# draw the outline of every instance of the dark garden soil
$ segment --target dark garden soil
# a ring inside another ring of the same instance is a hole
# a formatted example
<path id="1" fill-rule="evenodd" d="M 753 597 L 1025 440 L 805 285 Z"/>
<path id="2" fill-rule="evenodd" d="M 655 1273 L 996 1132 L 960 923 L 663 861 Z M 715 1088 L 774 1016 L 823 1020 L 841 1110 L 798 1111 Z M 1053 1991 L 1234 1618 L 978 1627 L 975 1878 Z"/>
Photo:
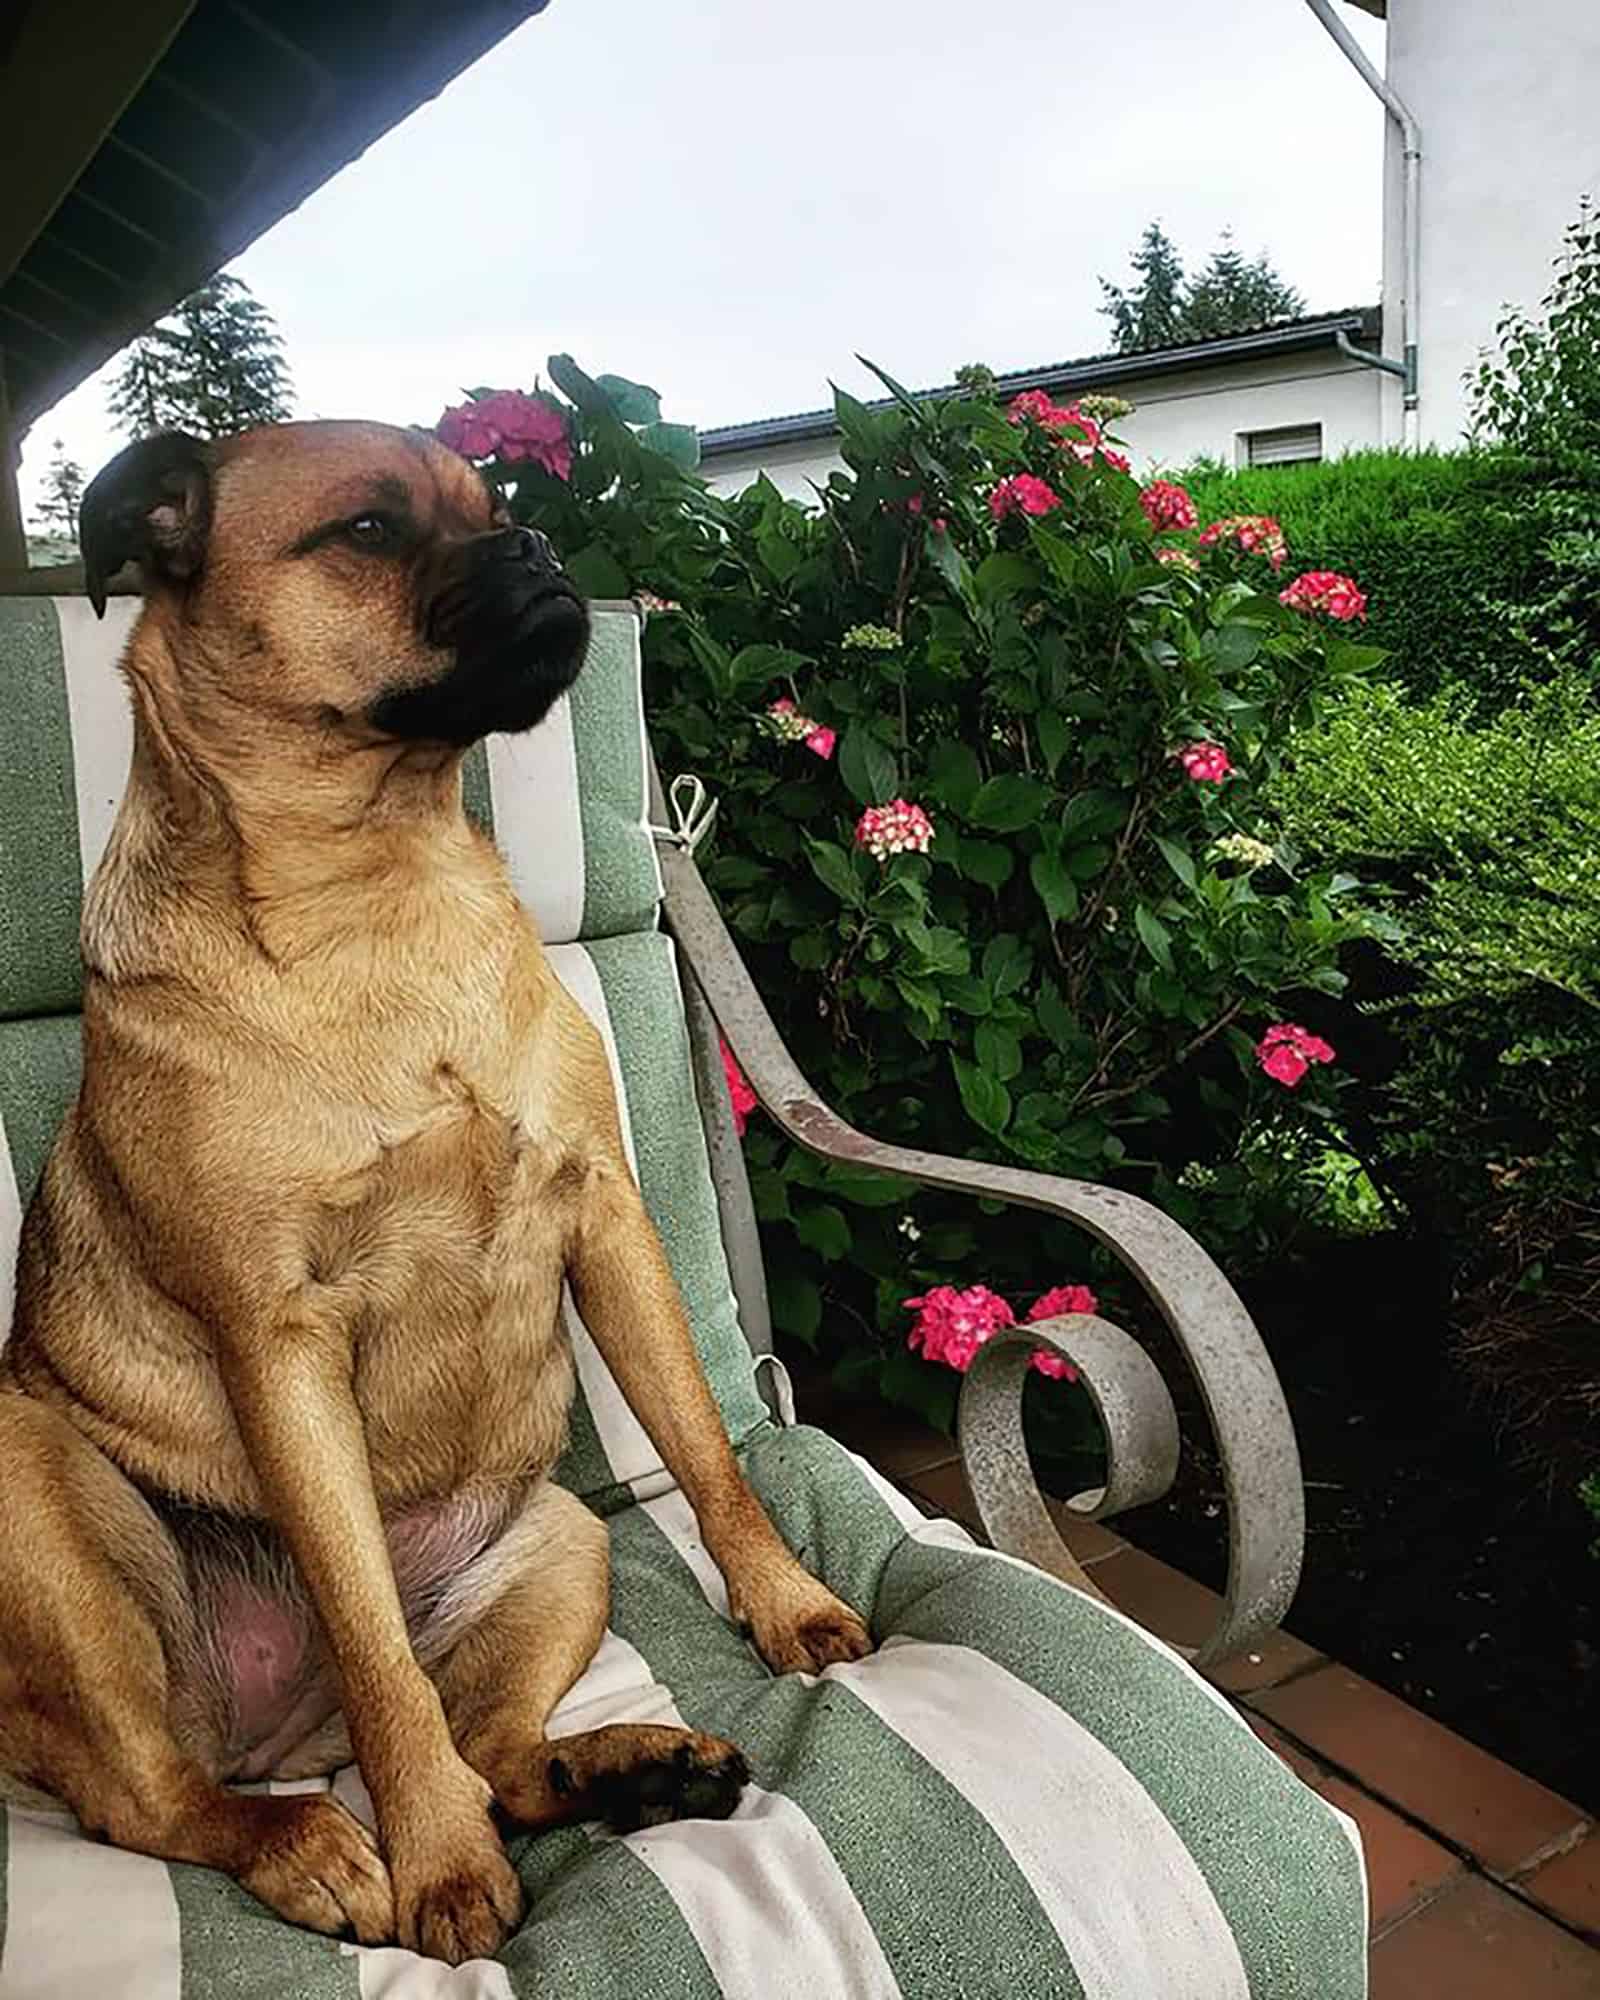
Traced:
<path id="1" fill-rule="evenodd" d="M 1396 1237 L 1340 1245 L 1242 1289 L 1272 1352 L 1296 1424 L 1307 1488 L 1308 1528 L 1304 1580 L 1286 1623 L 1295 1634 L 1591 1811 L 1600 1804 L 1600 1564 L 1588 1552 L 1594 1528 L 1567 1485 L 1547 1493 L 1526 1438 L 1508 1434 L 1490 1401 L 1474 1392 L 1444 1340 L 1442 1303 L 1429 1281 L 1427 1257 Z M 1216 1461 L 1188 1443 L 1207 1434 L 1197 1411 L 1184 1409 L 1185 1467 L 1166 1502 L 1117 1520 L 1117 1531 L 1216 1588 L 1222 1580 Z"/>

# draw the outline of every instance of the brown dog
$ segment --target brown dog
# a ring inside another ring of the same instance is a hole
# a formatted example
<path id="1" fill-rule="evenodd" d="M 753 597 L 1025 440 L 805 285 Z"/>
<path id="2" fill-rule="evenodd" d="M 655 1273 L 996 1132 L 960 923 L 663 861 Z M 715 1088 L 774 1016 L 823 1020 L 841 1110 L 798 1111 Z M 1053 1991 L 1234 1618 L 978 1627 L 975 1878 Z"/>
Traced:
<path id="1" fill-rule="evenodd" d="M 14 1335 L 0 1367 L 0 1773 L 67 1801 L 86 1828 L 128 1848 L 225 1869 L 291 1920 L 457 1960 L 493 1952 L 521 1912 L 520 1890 L 490 1820 L 491 1800 L 520 1823 L 732 1810 L 746 1771 L 734 1747 L 688 1731 L 629 1725 L 550 1742 L 545 1720 L 595 1652 L 608 1616 L 607 1533 L 547 1476 L 563 1445 L 574 1367 L 557 1315 L 563 1276 L 619 1385 L 693 1507 L 739 1616 L 772 1668 L 816 1670 L 867 1650 L 866 1630 L 785 1548 L 736 1467 L 659 1243 L 628 1169 L 600 1038 L 551 973 L 497 855 L 462 814 L 459 764 L 472 740 L 536 723 L 579 670 L 588 619 L 542 537 L 509 526 L 470 467 L 421 433 L 319 422 L 264 430 L 209 447 L 169 434 L 123 452 L 84 496 L 82 534 L 91 597 L 125 559 L 143 564 L 148 599 L 124 660 L 136 717 L 132 777 L 84 914 L 85 1077 L 23 1229 Z M 354 1752 L 374 1800 L 381 1849 L 328 1797 L 230 1794 L 224 1778 L 327 1772 Z"/>

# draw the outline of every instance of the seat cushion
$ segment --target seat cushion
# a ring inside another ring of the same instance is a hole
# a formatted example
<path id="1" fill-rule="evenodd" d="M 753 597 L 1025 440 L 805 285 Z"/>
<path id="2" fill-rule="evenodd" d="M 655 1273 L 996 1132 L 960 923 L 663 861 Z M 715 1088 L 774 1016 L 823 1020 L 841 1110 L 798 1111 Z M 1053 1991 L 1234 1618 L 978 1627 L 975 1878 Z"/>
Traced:
<path id="1" fill-rule="evenodd" d="M 730 1822 L 687 1821 L 618 1838 L 591 1826 L 513 1841 L 530 1913 L 498 1958 L 449 1973 L 399 1950 L 367 1951 L 309 1935 L 276 1920 L 225 1877 L 92 1845 L 62 1816 L 10 1811 L 0 1916 L 7 1926 L 0 1975 L 6 2000 L 73 2000 L 90 1993 L 149 2000 L 484 1996 L 484 2000 L 694 2000 L 723 1994 L 745 2000 L 984 2000 L 1358 2000 L 1365 1990 L 1365 1889 L 1355 1829 L 1289 1773 L 1218 1693 L 1122 1616 L 919 1515 L 820 1432 L 763 1428 L 744 1453 L 751 1478 L 793 1544 L 871 1619 L 879 1650 L 865 1662 L 818 1677 L 773 1677 L 736 1632 L 684 1501 L 670 1492 L 613 1516 L 613 1622 L 598 1657 L 556 1715 L 557 1733 L 623 1720 L 675 1720 L 732 1736 L 749 1755 L 755 1780 Z M 359 1780 L 345 1772 L 334 1789 L 364 1809 Z"/>
<path id="2" fill-rule="evenodd" d="M 81 991 L 78 934 L 83 889 L 104 849 L 130 764 L 131 722 L 127 690 L 116 668 L 141 605 L 136 597 L 113 598 L 100 622 L 83 598 L 0 598 L 0 677 L 5 688 L 5 728 L 0 733 L 0 1017 L 67 1012 L 79 1006 Z M 596 609 L 586 669 L 540 727 L 521 738 L 498 737 L 471 752 L 465 777 L 469 808 L 503 848 L 518 890 L 549 943 L 608 937 L 654 928 L 662 890 L 658 864 L 648 826 L 638 618 L 631 608 Z"/>
<path id="3" fill-rule="evenodd" d="M 625 1143 L 694 1329 L 699 1353 L 731 1436 L 737 1445 L 766 1417 L 732 1293 L 692 1074 L 673 943 L 664 932 L 648 931 L 548 949 L 553 969 L 602 1032 L 620 1105 Z M 41 1173 L 55 1132 L 77 1089 L 81 1062 L 79 1016 L 69 1014 L 0 1022 L 0 1342 L 9 1330 L 17 1240 L 23 1212 Z M 579 1385 L 569 1428 L 569 1448 L 556 1475 L 603 1513 L 665 1488 L 670 1481 L 565 1293 L 563 1309 L 577 1362 Z"/>

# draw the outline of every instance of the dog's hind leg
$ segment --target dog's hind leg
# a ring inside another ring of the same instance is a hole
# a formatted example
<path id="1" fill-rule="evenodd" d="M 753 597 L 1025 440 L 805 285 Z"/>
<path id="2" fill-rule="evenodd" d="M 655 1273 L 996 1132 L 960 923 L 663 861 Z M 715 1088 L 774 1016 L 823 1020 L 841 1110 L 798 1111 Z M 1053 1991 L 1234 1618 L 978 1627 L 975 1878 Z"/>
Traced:
<path id="1" fill-rule="evenodd" d="M 69 1804 L 88 1832 L 135 1851 L 222 1869 L 291 1921 L 377 1944 L 394 1936 L 393 1894 L 377 1850 L 357 1822 L 326 1796 L 270 1797 L 229 1794 L 215 1781 L 215 1730 L 207 1724 L 205 1696 L 173 1674 L 195 1650 L 193 1613 L 178 1549 L 153 1510 L 117 1467 L 59 1413 L 24 1394 L 0 1388 L 0 1463 L 5 1469 L 0 1510 L 0 1774 Z"/>
<path id="2" fill-rule="evenodd" d="M 622 1830 L 684 1816 L 725 1817 L 733 1811 L 748 1773 L 744 1759 L 730 1743 L 697 1732 L 658 1724 L 619 1724 L 552 1739 L 545 1734 L 549 1715 L 594 1656 L 605 1631 L 609 1597 L 609 1542 L 604 1524 L 566 1490 L 544 1483 L 500 1538 L 460 1576 L 437 1614 L 443 1626 L 465 1625 L 433 1672 L 458 1750 L 491 1785 L 500 1808 L 520 1823 L 541 1828 L 568 1820 L 603 1819 Z"/>

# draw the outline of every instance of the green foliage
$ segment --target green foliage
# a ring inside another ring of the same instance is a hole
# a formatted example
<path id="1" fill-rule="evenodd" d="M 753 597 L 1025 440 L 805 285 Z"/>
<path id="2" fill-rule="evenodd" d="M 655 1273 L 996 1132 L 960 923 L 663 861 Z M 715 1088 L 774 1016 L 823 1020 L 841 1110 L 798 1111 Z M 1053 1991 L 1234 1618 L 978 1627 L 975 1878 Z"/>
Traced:
<path id="1" fill-rule="evenodd" d="M 1475 432 L 1591 488 L 1600 462 L 1600 227 L 1586 202 L 1566 234 L 1540 318 L 1510 309 L 1497 326 L 1498 355 L 1484 358 L 1472 382 Z"/>
<path id="2" fill-rule="evenodd" d="M 1213 464 L 1190 468 L 1184 476 L 1204 520 L 1234 514 L 1271 514 L 1281 522 L 1290 552 L 1288 572 L 1328 568 L 1356 577 L 1368 595 L 1367 634 L 1390 653 L 1390 672 L 1421 697 L 1452 683 L 1474 689 L 1484 706 L 1496 706 L 1528 679 L 1548 676 L 1553 658 L 1569 656 L 1586 620 L 1585 566 L 1597 558 L 1582 533 L 1586 512 L 1580 500 L 1559 495 L 1525 462 L 1492 452 L 1365 452 L 1322 463 L 1230 472 Z"/>
<path id="3" fill-rule="evenodd" d="M 1389 952 L 1408 975 L 1389 1009 L 1405 1058 L 1375 1113 L 1390 1163 L 1425 1181 L 1436 1199 L 1435 1218 L 1456 1230 L 1465 1265 L 1485 1250 L 1480 1218 L 1514 1186 L 1528 1206 L 1584 1197 L 1600 1169 L 1600 721 L 1586 677 L 1571 671 L 1484 722 L 1460 692 L 1413 705 L 1393 686 L 1353 686 L 1299 742 L 1273 784 L 1272 804 L 1313 863 L 1338 857 L 1388 886 L 1392 898 Z"/>
<path id="4" fill-rule="evenodd" d="M 1264 251 L 1248 263 L 1236 247 L 1228 229 L 1200 274 L 1186 284 L 1181 254 L 1157 221 L 1151 221 L 1129 259 L 1138 281 L 1127 290 L 1101 278 L 1104 299 L 1099 311 L 1111 320 L 1116 351 L 1137 352 L 1254 329 L 1304 312 L 1304 298 L 1276 273 Z"/>
<path id="5" fill-rule="evenodd" d="M 241 280 L 223 272 L 193 293 L 129 346 L 107 392 L 111 418 L 133 439 L 174 427 L 204 438 L 218 437 L 287 418 L 292 413 L 292 387 L 274 320 Z"/>
<path id="6" fill-rule="evenodd" d="M 1598 1524 L 1600 1524 L 1600 1473 L 1586 1477 L 1581 1483 L 1579 1489 L 1579 1499 Z M 1600 1559 L 1600 1537 L 1591 1546 L 1591 1552 Z"/>
<path id="7" fill-rule="evenodd" d="M 1178 1089 L 1225 1155 L 1262 1112 L 1308 1120 L 1336 1094 L 1326 1070 L 1290 1098 L 1256 1066 L 1253 1039 L 1300 994 L 1338 991 L 1340 946 L 1366 929 L 1349 875 L 1306 866 L 1280 841 L 1270 867 L 1240 867 L 1212 846 L 1229 833 L 1274 836 L 1261 797 L 1296 727 L 1315 722 L 1332 690 L 1378 657 L 1279 605 L 1264 560 L 1218 552 L 1193 576 L 1160 566 L 1133 480 L 1093 453 L 1084 464 L 1059 434 L 970 397 L 869 408 L 838 394 L 845 463 L 809 512 L 765 482 L 720 501 L 628 430 L 605 392 L 562 367 L 580 448 L 569 485 L 520 464 L 488 468 L 514 507 L 580 562 L 612 565 L 617 589 L 647 589 L 680 607 L 647 621 L 647 702 L 663 768 L 698 772 L 722 802 L 706 875 L 801 1066 L 852 1122 L 896 1142 L 1150 1188 Z M 871 1180 L 832 1174 L 756 1119 L 746 1141 L 781 1325 L 800 1338 L 856 1347 L 892 1394 L 926 1393 L 930 1369 L 905 1354 L 903 1298 L 936 1283 L 990 1282 L 1018 1303 L 1080 1273 L 1042 1256 L 1034 1226 L 929 1194 L 880 1196 Z M 874 859 L 855 836 L 862 809 L 899 797 L 921 805 L 935 828 L 929 849 Z M 1061 503 L 1042 515 L 995 518 L 988 498 L 1001 480 L 1024 472 L 1046 481 Z M 1197 739 L 1226 744 L 1237 773 L 1220 785 L 1189 779 L 1174 752 Z M 838 736 L 835 755 L 822 757 L 769 709 L 777 699 Z"/>

